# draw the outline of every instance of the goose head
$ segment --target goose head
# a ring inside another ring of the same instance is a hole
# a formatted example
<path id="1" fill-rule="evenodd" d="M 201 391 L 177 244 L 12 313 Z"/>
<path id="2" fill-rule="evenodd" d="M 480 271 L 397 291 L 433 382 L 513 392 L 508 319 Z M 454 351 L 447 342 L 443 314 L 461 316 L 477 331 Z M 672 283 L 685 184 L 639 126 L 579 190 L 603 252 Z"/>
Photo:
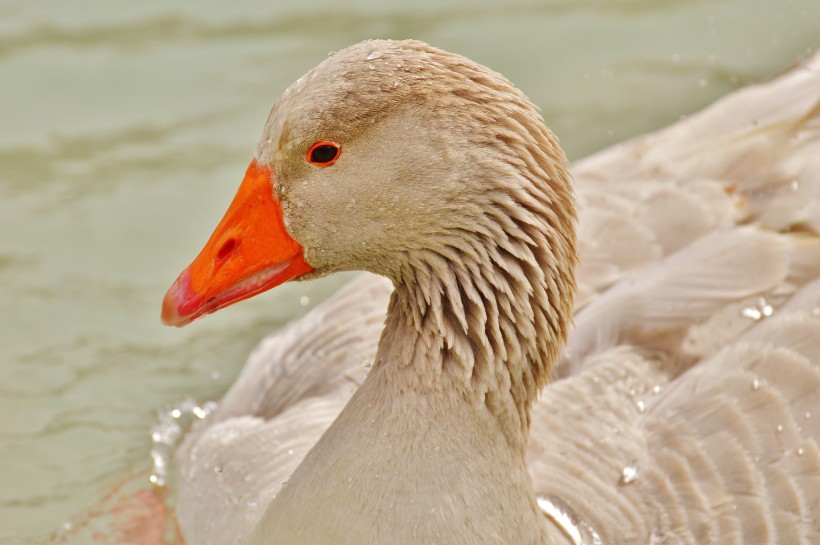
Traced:
<path id="1" fill-rule="evenodd" d="M 502 76 L 467 59 L 415 41 L 366 41 L 334 54 L 287 89 L 272 108 L 257 150 L 234 200 L 202 252 L 169 289 L 162 306 L 164 323 L 177 326 L 292 279 L 306 279 L 346 270 L 367 270 L 387 277 L 395 284 L 376 358 L 364 383 L 268 506 L 255 531 L 258 543 L 441 543 L 456 535 L 472 535 L 458 542 L 480 543 L 475 534 L 508 537 L 510 543 L 537 543 L 546 531 L 525 463 L 531 405 L 563 343 L 572 310 L 575 287 L 575 206 L 564 154 L 531 102 Z M 455 506 L 450 493 L 470 500 L 475 517 Z M 430 506 L 454 505 L 448 515 L 431 516 Z M 412 504 L 396 519 L 397 498 Z M 396 476 L 388 485 L 378 477 L 381 472 Z M 449 471 L 469 459 L 465 471 Z"/>
<path id="2" fill-rule="evenodd" d="M 366 270 L 391 278 L 415 328 L 430 322 L 452 349 L 465 336 L 461 350 L 508 358 L 509 337 L 528 335 L 532 346 L 523 347 L 534 358 L 548 346 L 548 362 L 563 339 L 572 308 L 575 260 L 574 199 L 563 153 L 531 102 L 502 76 L 467 59 L 415 41 L 366 41 L 334 54 L 290 86 L 273 106 L 251 165 L 230 208 L 201 253 L 169 289 L 162 306 L 164 323 L 180 327 L 199 317 L 293 279 L 307 279 L 345 270 Z"/>

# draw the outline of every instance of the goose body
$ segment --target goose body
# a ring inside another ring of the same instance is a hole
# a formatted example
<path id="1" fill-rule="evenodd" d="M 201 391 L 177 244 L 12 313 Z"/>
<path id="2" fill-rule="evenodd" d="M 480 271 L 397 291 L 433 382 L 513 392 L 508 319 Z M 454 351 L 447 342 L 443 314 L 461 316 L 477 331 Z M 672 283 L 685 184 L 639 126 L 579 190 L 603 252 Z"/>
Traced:
<path id="1" fill-rule="evenodd" d="M 559 147 L 528 100 L 502 77 L 470 61 L 417 42 L 370 41 L 339 51 L 292 86 L 276 103 L 241 191 L 210 243 L 165 297 L 164 319 L 177 325 L 290 278 L 308 278 L 341 270 L 369 270 L 304 317 L 264 340 L 216 411 L 189 434 L 177 452 L 179 520 L 188 545 L 223 544 L 660 544 L 820 544 L 820 109 L 820 55 L 767 83 L 736 93 L 703 112 L 660 132 L 622 144 L 574 165 L 572 182 Z M 239 217 L 273 224 L 281 253 L 255 250 Z M 241 198 L 268 179 L 275 222 Z M 329 164 L 310 164 L 317 143 L 342 150 Z"/>

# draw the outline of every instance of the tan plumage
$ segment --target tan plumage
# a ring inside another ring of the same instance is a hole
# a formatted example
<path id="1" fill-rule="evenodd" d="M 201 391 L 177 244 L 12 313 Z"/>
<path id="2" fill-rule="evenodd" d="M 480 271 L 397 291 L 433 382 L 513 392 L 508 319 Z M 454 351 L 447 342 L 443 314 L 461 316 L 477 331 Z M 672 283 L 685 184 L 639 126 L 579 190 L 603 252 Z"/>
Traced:
<path id="1" fill-rule="evenodd" d="M 573 543 L 754 543 L 811 544 L 820 542 L 820 253 L 820 55 L 770 82 L 741 91 L 671 128 L 612 148 L 575 165 L 573 172 L 579 205 L 576 322 L 561 360 L 558 356 L 573 305 L 573 202 L 562 153 L 527 100 L 500 76 L 464 59 L 414 41 L 361 43 L 333 56 L 292 86 L 274 107 L 256 157 L 274 166 L 289 230 L 318 272 L 361 268 L 388 276 L 395 286 L 384 334 L 378 338 L 392 286 L 371 275 L 363 275 L 307 316 L 264 341 L 216 412 L 189 435 L 178 453 L 180 521 L 188 543 Z M 346 139 L 343 162 L 314 174 L 290 153 L 304 140 L 333 138 Z M 536 496 L 553 506 L 548 517 L 537 507 Z M 536 396 L 552 370 L 560 378 Z"/>

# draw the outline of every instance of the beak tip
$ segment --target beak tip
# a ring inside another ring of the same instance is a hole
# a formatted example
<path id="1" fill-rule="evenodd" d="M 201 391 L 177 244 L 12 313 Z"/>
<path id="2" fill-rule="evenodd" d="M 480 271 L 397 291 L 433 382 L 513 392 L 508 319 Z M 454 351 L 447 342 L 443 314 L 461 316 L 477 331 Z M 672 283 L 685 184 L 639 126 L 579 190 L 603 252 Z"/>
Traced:
<path id="1" fill-rule="evenodd" d="M 190 284 L 189 271 L 186 269 L 176 280 L 166 293 L 162 303 L 161 320 L 164 325 L 169 326 L 182 327 L 191 321 L 189 317 L 180 314 L 179 310 L 187 298 L 186 293 L 191 293 Z"/>
<path id="2" fill-rule="evenodd" d="M 170 326 L 177 326 L 180 320 L 180 318 L 173 305 L 169 302 L 169 298 L 167 294 L 163 301 L 162 307 L 161 318 L 163 325 Z"/>

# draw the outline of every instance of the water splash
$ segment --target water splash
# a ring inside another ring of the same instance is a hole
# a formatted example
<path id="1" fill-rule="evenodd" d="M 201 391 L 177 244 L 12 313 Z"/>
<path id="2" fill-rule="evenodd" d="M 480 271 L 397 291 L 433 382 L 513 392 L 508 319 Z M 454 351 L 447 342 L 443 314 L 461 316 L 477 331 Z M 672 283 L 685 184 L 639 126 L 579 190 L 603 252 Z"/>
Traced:
<path id="1" fill-rule="evenodd" d="M 216 402 L 207 402 L 200 405 L 192 398 L 186 397 L 176 403 L 164 405 L 158 409 L 158 421 L 152 426 L 151 433 L 152 448 L 150 453 L 152 460 L 152 470 L 148 480 L 153 484 L 160 487 L 166 484 L 170 465 L 175 449 L 182 435 L 192 426 L 194 421 L 206 418 L 217 406 Z"/>
<path id="2" fill-rule="evenodd" d="M 602 545 L 602 541 L 599 534 L 587 523 L 581 520 L 569 507 L 556 497 L 550 496 L 537 496 L 537 502 L 538 506 L 551 521 L 572 541 L 573 545 Z"/>
<path id="3" fill-rule="evenodd" d="M 379 51 L 373 51 L 367 56 L 366 60 L 371 61 L 369 60 L 374 60 L 378 59 L 382 57 L 383 53 Z"/>

